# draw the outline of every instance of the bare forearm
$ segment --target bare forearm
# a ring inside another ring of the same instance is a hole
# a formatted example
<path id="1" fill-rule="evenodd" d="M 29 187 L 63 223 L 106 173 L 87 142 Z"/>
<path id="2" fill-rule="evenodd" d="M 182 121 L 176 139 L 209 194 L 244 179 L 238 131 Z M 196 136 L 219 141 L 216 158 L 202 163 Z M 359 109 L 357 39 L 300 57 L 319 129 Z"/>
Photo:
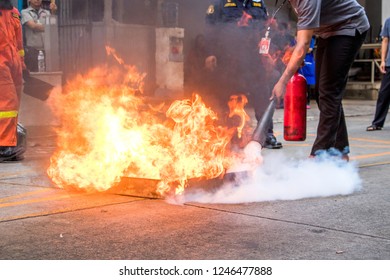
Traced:
<path id="1" fill-rule="evenodd" d="M 287 84 L 290 79 L 297 71 L 302 64 L 303 61 L 305 56 L 305 52 L 303 48 L 301 47 L 296 46 L 291 57 L 289 62 L 286 67 L 280 79 L 281 83 Z"/>
<path id="2" fill-rule="evenodd" d="M 35 23 L 34 21 L 28 21 L 26 24 L 29 28 L 35 31 L 45 32 L 44 31 L 44 25 L 39 23 Z"/>
<path id="3" fill-rule="evenodd" d="M 387 55 L 389 44 L 389 38 L 387 37 L 383 37 L 381 48 L 381 61 L 384 62 L 386 61 Z"/>
<path id="4" fill-rule="evenodd" d="M 301 66 L 305 57 L 306 54 L 309 49 L 310 45 L 310 41 L 313 33 L 311 30 L 301 30 L 303 31 L 298 31 L 297 39 L 297 43 L 295 47 L 289 62 L 288 63 L 285 70 L 282 75 L 280 79 L 280 81 L 286 84 L 287 84 L 290 79 L 296 72 Z"/>
<path id="5" fill-rule="evenodd" d="M 291 78 L 297 71 L 301 65 L 308 50 L 310 46 L 310 42 L 313 35 L 313 30 L 299 30 L 297 34 L 297 43 L 295 47 L 293 52 L 284 72 L 278 81 L 275 85 L 272 94 L 271 99 L 275 98 L 281 99 L 284 95 L 286 90 L 286 86 L 288 82 Z"/>

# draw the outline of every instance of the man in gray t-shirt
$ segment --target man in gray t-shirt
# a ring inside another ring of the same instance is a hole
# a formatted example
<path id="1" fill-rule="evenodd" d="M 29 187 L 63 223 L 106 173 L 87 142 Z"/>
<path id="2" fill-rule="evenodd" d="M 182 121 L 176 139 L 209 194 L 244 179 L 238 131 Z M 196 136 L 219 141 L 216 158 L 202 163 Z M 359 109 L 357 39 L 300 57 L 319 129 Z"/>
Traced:
<path id="1" fill-rule="evenodd" d="M 318 35 L 316 55 L 316 88 L 318 92 L 318 104 L 320 112 L 320 118 L 317 130 L 317 136 L 310 153 L 311 157 L 326 153 L 339 156 L 348 161 L 349 143 L 347 129 L 342 104 L 342 98 L 346 86 L 349 69 L 365 39 L 369 24 L 364 8 L 354 0 L 289 0 L 297 15 L 297 42 L 293 54 L 282 75 L 273 90 L 273 97 L 279 99 L 284 96 L 287 83 L 293 75 L 300 67 L 308 49 L 313 35 Z"/>
<path id="2" fill-rule="evenodd" d="M 388 113 L 390 102 L 390 49 L 389 45 L 390 31 L 390 18 L 387 18 L 384 25 L 380 35 L 382 37 L 381 54 L 381 61 L 380 70 L 384 75 L 382 79 L 377 101 L 375 115 L 371 125 L 365 130 L 369 131 L 382 130 Z"/>
<path id="3" fill-rule="evenodd" d="M 51 12 L 42 8 L 42 0 L 29 0 L 29 7 L 25 9 L 21 12 L 22 23 L 24 32 L 26 57 L 25 56 L 25 61 L 26 65 L 29 70 L 34 72 L 38 70 L 37 62 L 38 50 L 44 50 L 44 36 L 43 38 L 45 27 L 45 18 L 50 16 Z M 50 8 L 53 12 L 57 10 L 57 5 L 56 7 L 55 1 L 51 1 Z"/>

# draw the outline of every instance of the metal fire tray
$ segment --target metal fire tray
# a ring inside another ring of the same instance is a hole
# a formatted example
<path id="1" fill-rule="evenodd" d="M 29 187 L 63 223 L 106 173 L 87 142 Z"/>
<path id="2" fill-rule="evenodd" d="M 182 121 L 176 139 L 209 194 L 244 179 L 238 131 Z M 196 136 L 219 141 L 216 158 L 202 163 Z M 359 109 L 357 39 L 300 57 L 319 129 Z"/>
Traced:
<path id="1" fill-rule="evenodd" d="M 133 196 L 149 198 L 163 198 L 164 196 L 160 195 L 157 191 L 157 187 L 160 180 L 147 178 L 125 177 L 122 177 L 120 182 L 110 189 L 110 193 Z M 188 185 L 185 190 L 194 190 L 199 189 L 212 192 L 216 190 L 221 187 L 226 179 L 217 177 L 219 178 L 207 179 L 194 178 L 188 180 Z"/>

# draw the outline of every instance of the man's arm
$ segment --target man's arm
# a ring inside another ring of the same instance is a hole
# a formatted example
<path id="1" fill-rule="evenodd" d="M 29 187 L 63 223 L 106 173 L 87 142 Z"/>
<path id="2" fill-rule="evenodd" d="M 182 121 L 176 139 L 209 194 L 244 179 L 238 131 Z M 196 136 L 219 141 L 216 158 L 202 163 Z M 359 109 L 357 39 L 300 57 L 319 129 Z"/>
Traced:
<path id="1" fill-rule="evenodd" d="M 57 10 L 57 6 L 55 2 L 55 0 L 51 0 L 51 2 L 49 8 L 51 12 L 51 14 L 55 14 Z"/>
<path id="2" fill-rule="evenodd" d="M 44 25 L 39 23 L 35 23 L 34 20 L 30 20 L 31 21 L 27 21 L 25 24 L 27 27 L 35 31 L 45 32 L 44 31 Z"/>
<path id="3" fill-rule="evenodd" d="M 381 52 L 381 61 L 380 70 L 383 74 L 386 73 L 385 66 L 386 68 L 386 60 L 388 51 L 389 43 L 389 37 L 382 37 Z"/>
<path id="4" fill-rule="evenodd" d="M 44 25 L 39 23 L 37 23 L 35 22 L 33 17 L 30 15 L 29 10 L 22 10 L 21 17 L 22 15 L 22 24 L 26 26 L 31 29 L 31 30 L 40 32 L 44 32 Z"/>
<path id="5" fill-rule="evenodd" d="M 314 32 L 311 28 L 307 30 L 298 30 L 297 35 L 297 42 L 293 52 L 290 60 L 287 65 L 285 70 L 279 80 L 276 84 L 272 92 L 272 96 L 271 99 L 275 97 L 279 99 L 283 98 L 284 94 L 285 94 L 286 86 L 288 82 L 301 66 L 307 52 L 310 46 L 311 39 Z"/>

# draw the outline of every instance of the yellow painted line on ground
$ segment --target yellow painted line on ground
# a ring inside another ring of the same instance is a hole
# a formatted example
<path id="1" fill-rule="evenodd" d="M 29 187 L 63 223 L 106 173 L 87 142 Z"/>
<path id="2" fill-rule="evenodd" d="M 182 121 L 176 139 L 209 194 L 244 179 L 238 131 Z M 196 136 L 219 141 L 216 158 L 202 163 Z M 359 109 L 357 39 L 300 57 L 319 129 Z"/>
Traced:
<path id="1" fill-rule="evenodd" d="M 390 155 L 390 152 L 382 152 L 384 153 L 368 154 L 356 156 L 351 157 L 351 159 L 357 160 L 358 159 L 364 159 L 378 157 L 389 155 Z"/>
<path id="2" fill-rule="evenodd" d="M 299 147 L 307 147 L 313 145 L 311 144 L 307 144 L 301 143 L 303 144 L 296 144 L 288 143 L 284 144 L 283 142 L 283 146 Z"/>
<path id="3" fill-rule="evenodd" d="M 85 206 L 79 207 L 81 206 L 71 207 L 64 207 L 64 208 L 47 211 L 42 211 L 34 213 L 30 213 L 22 215 L 3 217 L 5 218 L 0 218 L 0 222 L 5 222 L 23 219 L 53 215 L 58 214 L 71 212 L 89 209 L 99 207 L 116 205 L 125 204 L 130 202 L 149 200 L 148 198 L 132 198 L 132 200 L 130 201 L 125 200 L 127 201 L 110 202 L 93 204 Z"/>
<path id="4" fill-rule="evenodd" d="M 390 145 L 368 145 L 370 144 L 364 145 L 356 145 L 352 144 L 351 147 L 360 148 L 381 148 L 390 149 Z M 296 143 L 287 142 L 282 144 L 285 146 L 298 147 L 305 147 L 312 146 L 312 143 L 304 143 L 300 144 Z"/>
<path id="5" fill-rule="evenodd" d="M 52 201 L 76 197 L 81 196 L 86 194 L 78 194 L 74 195 L 64 194 L 56 194 L 56 195 L 45 197 L 34 199 L 18 201 L 14 202 L 4 203 L 0 204 L 0 208 L 10 207 L 15 206 L 29 204 L 41 202 Z"/>
<path id="6" fill-rule="evenodd" d="M 390 161 L 386 162 L 380 162 L 368 164 L 361 165 L 358 167 L 369 167 L 383 165 L 389 165 L 390 163 Z"/>
<path id="7" fill-rule="evenodd" d="M 0 198 L 0 203 L 3 202 L 11 200 L 33 195 L 42 193 L 43 192 L 53 191 L 53 189 L 39 189 L 41 190 L 30 191 L 32 192 L 27 192 L 15 195 L 2 198 Z"/>
<path id="8" fill-rule="evenodd" d="M 29 175 L 35 175 L 39 176 L 36 173 L 32 172 L 21 171 L 21 172 L 4 173 L 0 173 L 0 179 L 9 179 L 13 178 L 18 175 L 28 176 Z"/>
<path id="9" fill-rule="evenodd" d="M 358 141 L 369 142 L 374 143 L 378 143 L 390 145 L 390 141 L 382 140 L 373 139 L 365 138 L 350 138 L 350 140 Z"/>
<path id="10" fill-rule="evenodd" d="M 12 216 L 0 219 L 0 222 L 4 222 L 17 220 L 31 218 L 45 216 L 57 214 L 64 213 L 81 210 L 85 209 L 89 209 L 87 208 L 62 208 L 64 209 L 60 209 L 51 211 L 46 211 L 28 214 L 15 216 Z"/>
<path id="11" fill-rule="evenodd" d="M 357 145 L 353 144 L 350 146 L 360 148 L 379 148 L 390 149 L 390 145 L 373 145 L 367 144 Z"/>

